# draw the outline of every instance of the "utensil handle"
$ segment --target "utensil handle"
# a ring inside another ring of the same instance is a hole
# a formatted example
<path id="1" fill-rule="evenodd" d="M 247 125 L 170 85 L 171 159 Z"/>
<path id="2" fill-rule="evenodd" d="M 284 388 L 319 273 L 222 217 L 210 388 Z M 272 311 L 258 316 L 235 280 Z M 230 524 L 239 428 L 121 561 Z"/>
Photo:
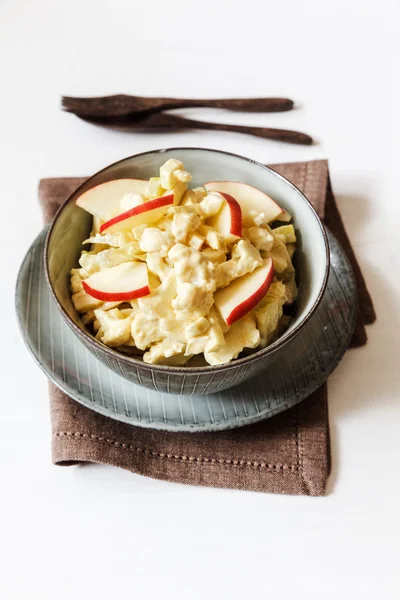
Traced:
<path id="1" fill-rule="evenodd" d="M 215 108 L 246 112 L 281 112 L 290 110 L 294 107 L 294 102 L 287 98 L 245 98 L 223 99 L 185 99 L 163 98 L 163 109 L 167 110 L 175 108 L 185 108 L 198 107 Z"/>
<path id="2" fill-rule="evenodd" d="M 167 115 L 174 118 L 169 121 L 172 128 L 174 124 L 180 128 L 191 128 L 211 130 L 236 132 L 253 135 L 258 137 L 291 143 L 309 145 L 313 144 L 313 139 L 308 135 L 301 132 L 290 130 L 271 128 L 257 127 L 208 122 L 204 121 L 200 121 L 178 117 L 174 115 Z"/>

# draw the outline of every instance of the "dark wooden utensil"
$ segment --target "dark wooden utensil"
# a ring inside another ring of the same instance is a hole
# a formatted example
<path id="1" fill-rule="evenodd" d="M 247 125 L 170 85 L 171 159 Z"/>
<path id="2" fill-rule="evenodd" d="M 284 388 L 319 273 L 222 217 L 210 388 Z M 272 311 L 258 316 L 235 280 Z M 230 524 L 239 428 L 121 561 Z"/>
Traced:
<path id="1" fill-rule="evenodd" d="M 104 126 L 121 131 L 131 131 L 144 132 L 167 131 L 171 132 L 176 130 L 193 129 L 201 129 L 221 131 L 229 131 L 248 134 L 263 138 L 298 144 L 309 145 L 313 143 L 313 139 L 308 135 L 301 132 L 281 129 L 236 125 L 221 123 L 214 123 L 189 119 L 166 113 L 156 113 L 141 119 L 138 115 L 114 117 L 90 117 L 79 114 L 75 115 L 88 122 Z"/>
<path id="2" fill-rule="evenodd" d="M 66 96 L 62 97 L 62 105 L 64 110 L 85 116 L 97 117 L 129 115 L 142 113 L 149 114 L 166 110 L 180 108 L 207 107 L 249 112 L 278 112 L 292 110 L 294 102 L 286 98 L 256 98 L 250 99 L 246 98 L 232 99 L 192 99 L 170 98 L 159 98 L 123 95 L 112 95 L 103 97 L 79 98 Z"/>

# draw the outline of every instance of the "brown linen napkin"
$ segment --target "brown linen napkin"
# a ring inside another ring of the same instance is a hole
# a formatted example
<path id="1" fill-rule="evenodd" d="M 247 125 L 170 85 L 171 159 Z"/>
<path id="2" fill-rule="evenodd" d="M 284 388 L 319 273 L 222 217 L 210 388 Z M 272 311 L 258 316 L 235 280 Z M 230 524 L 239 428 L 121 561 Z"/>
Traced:
<path id="1" fill-rule="evenodd" d="M 170 433 L 134 427 L 105 417 L 81 406 L 50 383 L 50 397 L 52 428 L 52 461 L 58 465 L 71 465 L 89 462 L 114 465 L 153 478 L 188 484 L 288 494 L 323 495 L 330 470 L 330 450 L 326 384 L 300 404 L 280 415 L 251 426 L 215 433 Z M 343 246 L 354 268 L 358 280 L 359 307 L 357 324 L 351 346 L 359 346 L 366 343 L 365 323 L 373 323 L 375 316 L 372 302 L 346 233 L 331 189 L 327 161 L 313 161 L 272 166 L 275 170 L 291 180 L 309 199 Z M 41 180 L 39 194 L 45 220 L 50 220 L 59 206 L 85 178 L 55 178 Z"/>

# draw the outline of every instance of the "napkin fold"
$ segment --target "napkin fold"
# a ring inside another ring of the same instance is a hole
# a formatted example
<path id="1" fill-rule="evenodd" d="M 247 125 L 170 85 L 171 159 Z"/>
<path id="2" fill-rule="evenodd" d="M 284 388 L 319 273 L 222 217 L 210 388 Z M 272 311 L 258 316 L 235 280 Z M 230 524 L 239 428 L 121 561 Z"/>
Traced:
<path id="1" fill-rule="evenodd" d="M 50 383 L 50 400 L 52 431 L 52 456 L 54 464 L 66 466 L 92 462 L 117 466 L 145 476 L 180 483 L 286 494 L 323 495 L 331 465 L 326 383 L 304 401 L 286 412 L 256 424 L 232 430 L 207 433 L 173 433 L 130 426 L 94 412 L 74 401 Z M 355 347 L 365 344 L 367 340 L 365 326 L 375 320 L 373 304 L 344 227 L 331 187 L 327 160 L 274 165 L 271 167 L 291 181 L 306 195 L 321 217 L 343 246 L 356 274 L 359 299 L 357 322 L 351 345 Z M 49 221 L 62 203 L 86 178 L 50 178 L 41 180 L 39 187 L 39 197 L 45 221 Z"/>

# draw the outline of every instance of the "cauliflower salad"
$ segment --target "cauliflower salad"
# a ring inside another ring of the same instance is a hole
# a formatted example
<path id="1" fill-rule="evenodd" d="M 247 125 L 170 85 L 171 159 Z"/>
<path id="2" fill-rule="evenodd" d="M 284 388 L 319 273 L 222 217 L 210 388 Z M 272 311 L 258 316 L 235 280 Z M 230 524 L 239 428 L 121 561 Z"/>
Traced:
<path id="1" fill-rule="evenodd" d="M 265 347 L 277 338 L 289 324 L 291 307 L 296 298 L 297 290 L 292 259 L 296 246 L 296 233 L 289 214 L 263 192 L 245 183 L 234 181 L 212 181 L 193 189 L 188 188 L 191 177 L 180 160 L 170 159 L 160 169 L 159 177 L 153 177 L 148 181 L 136 179 L 121 179 L 105 182 L 82 193 L 75 203 L 93 216 L 93 224 L 89 239 L 84 240 L 78 268 L 72 269 L 70 283 L 73 303 L 85 326 L 100 342 L 123 353 L 143 358 L 143 362 L 167 365 L 218 365 L 228 363 L 244 351 L 249 352 Z"/>

